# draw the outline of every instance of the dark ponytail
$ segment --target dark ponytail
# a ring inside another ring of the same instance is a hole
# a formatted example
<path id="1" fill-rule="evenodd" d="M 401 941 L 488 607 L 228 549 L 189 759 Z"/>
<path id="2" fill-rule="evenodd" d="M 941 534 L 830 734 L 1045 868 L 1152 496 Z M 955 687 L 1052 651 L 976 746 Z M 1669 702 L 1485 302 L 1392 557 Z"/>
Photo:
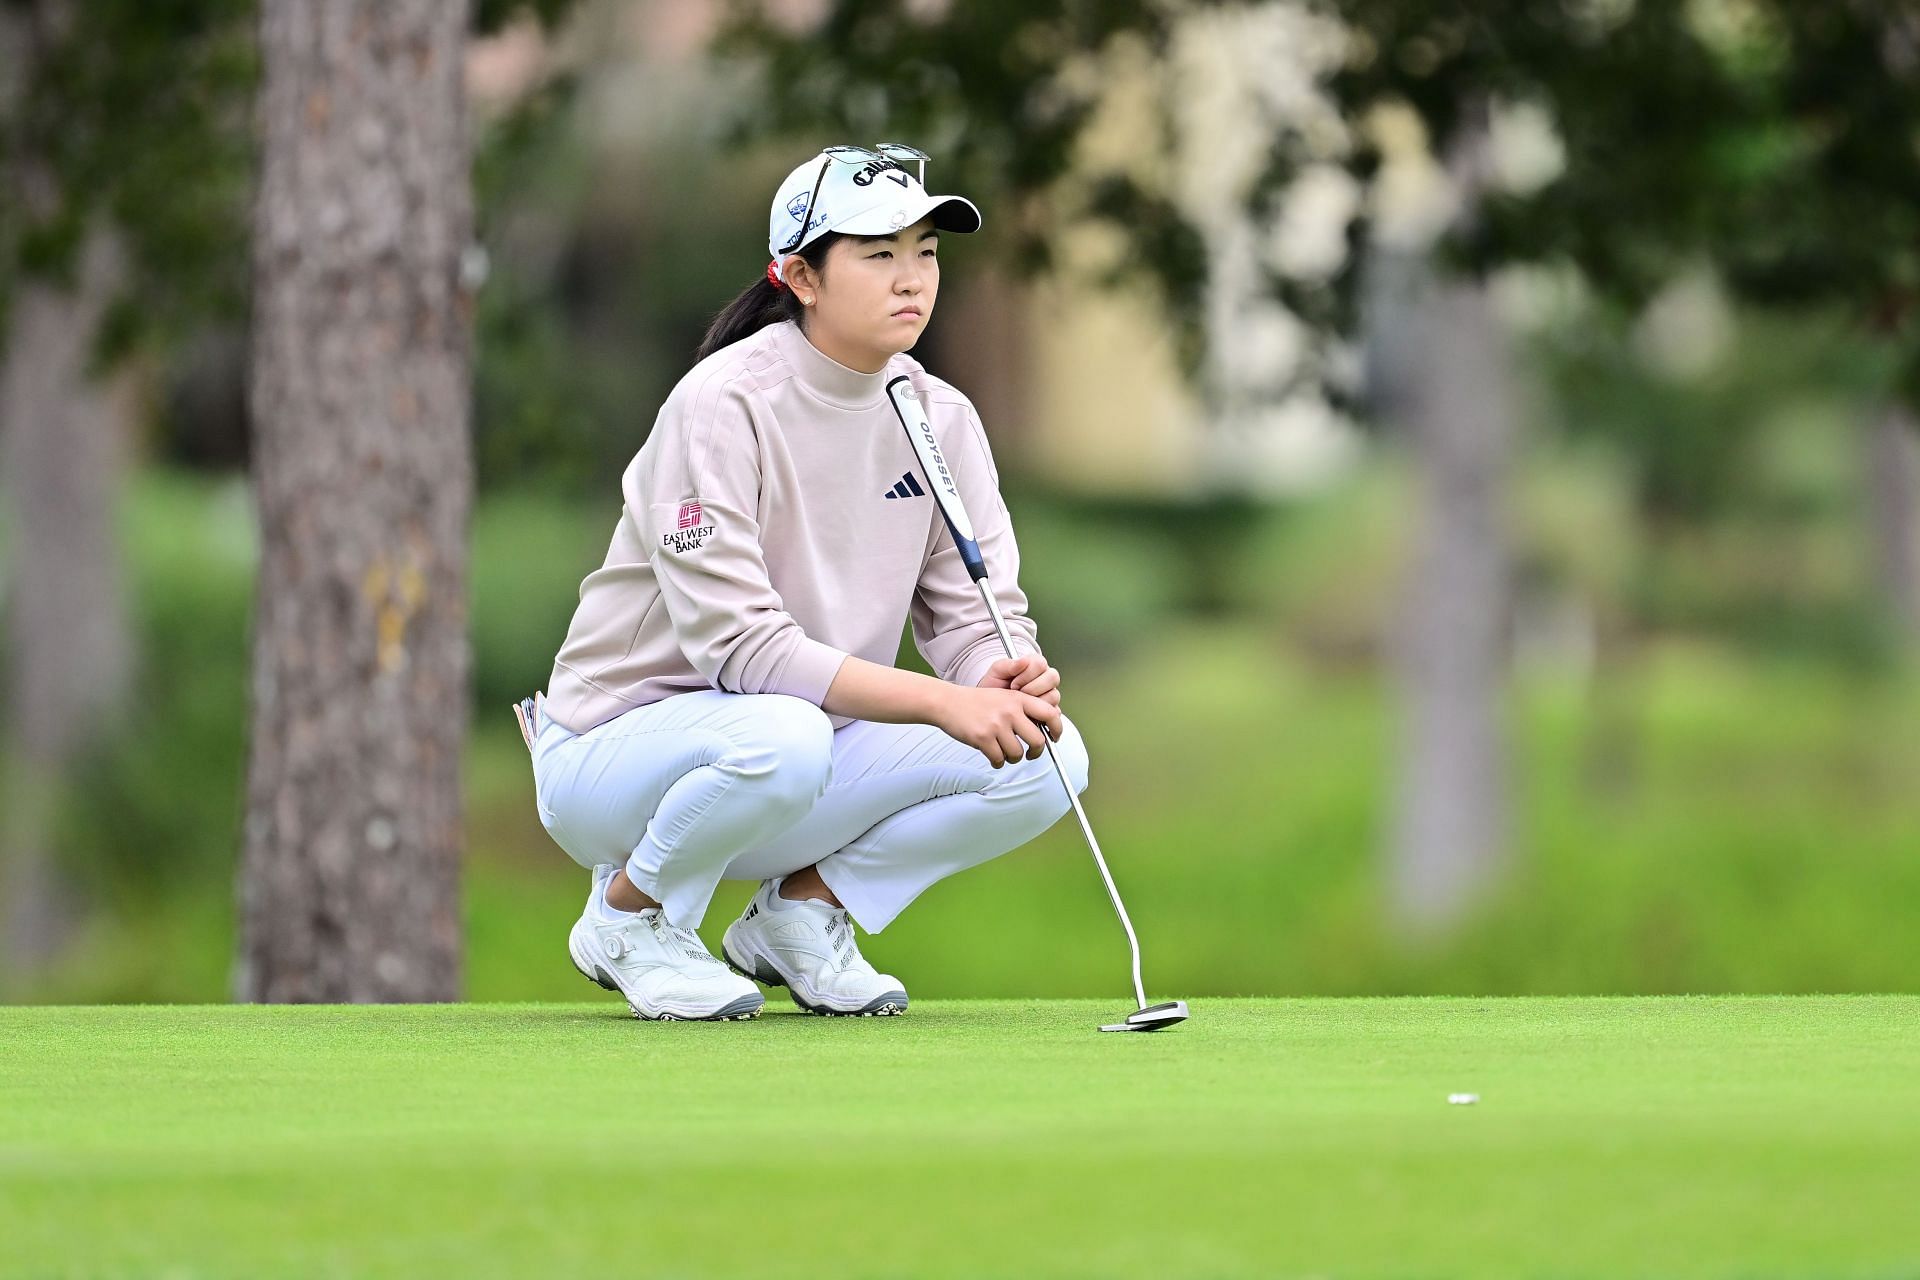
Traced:
<path id="1" fill-rule="evenodd" d="M 804 326 L 805 308 L 794 295 L 790 287 L 776 287 L 764 274 L 715 316 L 696 352 L 696 363 L 722 348 L 747 337 L 768 325 L 790 319 Z M 831 244 L 842 236 L 836 232 L 826 232 L 796 252 L 824 279 L 824 265 Z"/>

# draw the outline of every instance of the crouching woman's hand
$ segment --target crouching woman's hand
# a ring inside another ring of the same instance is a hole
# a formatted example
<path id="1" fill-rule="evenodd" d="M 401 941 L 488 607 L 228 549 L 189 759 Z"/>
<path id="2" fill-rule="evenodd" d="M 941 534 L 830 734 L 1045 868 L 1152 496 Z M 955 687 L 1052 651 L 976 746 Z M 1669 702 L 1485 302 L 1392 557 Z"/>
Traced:
<path id="1" fill-rule="evenodd" d="M 1016 689 L 989 686 L 990 675 L 977 687 L 947 685 L 933 723 L 952 738 L 978 749 L 996 769 L 1021 758 L 1037 760 L 1044 752 L 1047 738 L 1058 739 L 1063 731 L 1063 716 L 1055 703 Z"/>
<path id="2" fill-rule="evenodd" d="M 979 688 L 1009 688 L 1044 699 L 1057 709 L 1060 705 L 1060 673 L 1049 665 L 1043 655 L 1029 654 L 1013 658 L 1005 658 L 994 661 L 980 680 Z"/>

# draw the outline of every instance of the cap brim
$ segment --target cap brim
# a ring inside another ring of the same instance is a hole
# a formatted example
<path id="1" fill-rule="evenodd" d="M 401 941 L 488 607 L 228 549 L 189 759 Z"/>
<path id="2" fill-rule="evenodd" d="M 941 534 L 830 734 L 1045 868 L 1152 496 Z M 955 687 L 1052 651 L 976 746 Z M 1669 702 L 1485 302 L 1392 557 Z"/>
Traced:
<path id="1" fill-rule="evenodd" d="M 831 229 L 851 235 L 889 235 L 898 231 L 900 227 L 913 225 L 932 213 L 935 229 L 958 233 L 971 233 L 979 230 L 982 220 L 979 210 L 971 201 L 963 197 L 948 195 L 926 195 L 918 203 L 918 208 L 909 203 L 910 216 L 899 226 L 892 225 L 892 210 L 887 208 L 874 209 Z"/>

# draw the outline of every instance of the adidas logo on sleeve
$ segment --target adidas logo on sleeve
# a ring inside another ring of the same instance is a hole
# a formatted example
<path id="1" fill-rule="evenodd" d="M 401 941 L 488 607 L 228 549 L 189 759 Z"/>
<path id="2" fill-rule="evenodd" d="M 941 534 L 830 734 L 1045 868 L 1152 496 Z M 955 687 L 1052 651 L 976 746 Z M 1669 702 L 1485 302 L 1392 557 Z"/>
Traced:
<path id="1" fill-rule="evenodd" d="M 920 485 L 913 473 L 909 471 L 903 475 L 902 479 L 894 484 L 891 490 L 883 495 L 886 499 L 892 499 L 925 496 L 925 491 Z"/>

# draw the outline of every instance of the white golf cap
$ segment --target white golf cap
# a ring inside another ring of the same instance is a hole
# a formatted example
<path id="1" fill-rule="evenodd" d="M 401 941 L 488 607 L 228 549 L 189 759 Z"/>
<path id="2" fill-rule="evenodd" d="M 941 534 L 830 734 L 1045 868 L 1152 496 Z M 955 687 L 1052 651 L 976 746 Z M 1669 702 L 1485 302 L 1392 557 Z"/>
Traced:
<path id="1" fill-rule="evenodd" d="M 823 151 L 793 169 L 777 189 L 771 206 L 768 249 L 773 258 L 772 271 L 784 280 L 783 259 L 829 231 L 859 235 L 891 235 L 931 214 L 938 230 L 965 233 L 977 231 L 982 223 L 977 207 L 963 196 L 927 194 L 913 169 L 892 161 L 832 159 Z M 807 217 L 806 233 L 791 247 L 786 247 L 800 227 L 803 211 Z M 806 210 L 817 179 L 820 189 Z M 822 162 L 828 166 L 822 178 Z"/>

